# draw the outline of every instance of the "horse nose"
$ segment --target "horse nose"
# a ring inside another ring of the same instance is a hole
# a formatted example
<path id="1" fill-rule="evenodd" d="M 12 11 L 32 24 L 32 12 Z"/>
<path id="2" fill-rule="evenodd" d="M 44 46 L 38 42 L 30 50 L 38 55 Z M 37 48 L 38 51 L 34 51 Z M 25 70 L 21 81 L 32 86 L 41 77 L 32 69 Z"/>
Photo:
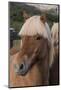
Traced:
<path id="1" fill-rule="evenodd" d="M 24 62 L 20 64 L 19 69 L 20 75 L 25 75 L 27 70 L 27 66 Z"/>
<path id="2" fill-rule="evenodd" d="M 20 64 L 15 65 L 15 69 L 14 67 L 16 73 L 19 75 L 22 75 L 23 76 L 27 73 L 28 69 L 28 64 L 24 62 L 23 62 Z"/>
<path id="3" fill-rule="evenodd" d="M 19 70 L 23 70 L 24 69 L 24 65 L 25 65 L 23 62 L 21 65 L 20 63 Z"/>

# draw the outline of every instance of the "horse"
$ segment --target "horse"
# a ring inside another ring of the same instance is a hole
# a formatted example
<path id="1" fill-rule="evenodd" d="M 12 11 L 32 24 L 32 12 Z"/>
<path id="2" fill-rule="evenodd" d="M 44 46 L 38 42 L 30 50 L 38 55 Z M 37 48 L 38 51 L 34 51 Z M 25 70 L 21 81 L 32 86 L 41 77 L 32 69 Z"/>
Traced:
<path id="1" fill-rule="evenodd" d="M 59 30 L 58 25 L 59 27 L 59 23 L 54 23 L 51 30 L 51 35 L 54 49 L 53 52 L 53 57 L 52 64 L 50 70 L 50 85 L 58 85 L 59 83 L 59 37 L 58 39 Z"/>
<path id="2" fill-rule="evenodd" d="M 40 16 L 36 15 L 38 16 L 33 16 L 26 20 L 26 21 L 22 27 L 19 33 L 19 36 L 21 36 L 21 49 L 16 53 L 12 55 L 11 54 L 10 61 L 10 78 L 9 76 L 10 80 L 10 87 L 15 87 L 30 86 L 38 86 L 36 85 L 40 86 L 39 85 L 45 86 L 43 85 L 49 85 L 49 67 L 51 66 L 50 61 L 51 63 L 51 59 L 53 59 L 53 51 L 52 53 L 53 47 L 51 38 L 51 34 L 49 26 L 47 22 L 46 21 L 46 17 L 41 15 L 42 16 Z"/>
<path id="3" fill-rule="evenodd" d="M 59 23 L 54 23 L 52 27 L 51 32 L 53 42 L 54 48 L 54 58 L 57 54 L 58 56 L 59 51 L 58 53 L 59 44 L 59 40 L 58 36 L 59 32 L 59 28 L 57 27 L 59 27 Z"/>
<path id="4" fill-rule="evenodd" d="M 19 49 L 17 49 L 14 47 L 12 47 L 9 52 L 11 56 L 12 55 L 13 55 L 17 53 L 18 51 L 19 53 Z"/>

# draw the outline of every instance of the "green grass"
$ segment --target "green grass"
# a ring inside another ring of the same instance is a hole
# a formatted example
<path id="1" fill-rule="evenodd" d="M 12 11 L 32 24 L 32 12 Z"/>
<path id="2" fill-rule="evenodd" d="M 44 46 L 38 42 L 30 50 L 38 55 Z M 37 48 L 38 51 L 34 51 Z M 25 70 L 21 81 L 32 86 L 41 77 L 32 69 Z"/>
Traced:
<path id="1" fill-rule="evenodd" d="M 21 28 L 23 24 L 23 22 L 13 21 L 11 21 L 10 26 L 11 27 L 13 27 L 16 31 L 20 31 Z"/>

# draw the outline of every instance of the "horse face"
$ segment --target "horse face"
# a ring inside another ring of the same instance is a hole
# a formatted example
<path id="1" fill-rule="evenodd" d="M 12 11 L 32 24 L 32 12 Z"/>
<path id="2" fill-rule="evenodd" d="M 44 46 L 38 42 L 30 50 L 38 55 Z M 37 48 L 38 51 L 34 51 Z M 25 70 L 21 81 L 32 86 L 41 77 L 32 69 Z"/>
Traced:
<path id="1" fill-rule="evenodd" d="M 47 39 L 45 39 L 42 37 L 38 35 L 34 35 L 36 36 L 23 36 L 22 39 L 22 46 L 20 52 L 15 56 L 14 61 L 15 61 L 14 65 L 15 71 L 18 75 L 23 75 L 21 76 L 26 75 L 26 73 L 30 70 L 33 65 L 41 59 L 42 62 L 43 60 L 43 59 L 46 54 L 47 51 L 48 53 L 47 49 L 48 51 L 48 43 Z"/>

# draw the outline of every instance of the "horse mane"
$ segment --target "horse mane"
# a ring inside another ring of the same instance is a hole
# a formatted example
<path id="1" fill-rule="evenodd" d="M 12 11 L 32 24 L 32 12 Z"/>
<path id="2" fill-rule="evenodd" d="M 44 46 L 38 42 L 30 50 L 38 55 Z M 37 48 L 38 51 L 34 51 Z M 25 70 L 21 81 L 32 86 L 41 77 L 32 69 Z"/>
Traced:
<path id="1" fill-rule="evenodd" d="M 51 32 L 53 35 L 57 33 L 58 35 L 58 23 L 54 23 L 52 27 Z"/>
<path id="2" fill-rule="evenodd" d="M 51 62 L 53 59 L 53 47 L 51 38 L 51 34 L 49 26 L 46 21 L 44 24 L 43 22 L 40 18 L 42 17 L 40 16 L 36 16 L 38 15 L 34 16 L 33 16 L 26 20 L 26 21 L 22 27 L 19 33 L 19 36 L 27 36 L 25 35 L 29 36 L 33 36 L 38 34 L 42 36 L 47 39 L 50 44 L 50 48 L 49 61 L 49 66 L 51 66 Z"/>
<path id="3" fill-rule="evenodd" d="M 22 27 L 19 33 L 20 36 L 28 35 L 28 36 L 34 36 L 34 35 L 39 34 L 39 35 L 42 35 L 44 38 L 47 38 L 49 41 L 51 37 L 50 36 L 49 34 L 51 33 L 49 32 L 49 27 L 46 21 L 45 24 L 42 22 L 42 20 L 40 20 L 40 16 L 33 16 L 26 20 L 26 21 Z M 49 33 L 49 34 L 48 33 Z M 49 35 L 49 36 L 48 35 Z"/>
<path id="4" fill-rule="evenodd" d="M 52 40 L 51 39 L 52 43 L 52 47 L 51 52 L 53 53 L 53 57 L 50 61 L 50 65 L 51 67 L 54 61 L 54 52 L 55 54 L 54 47 L 54 35 L 58 35 L 58 23 L 54 23 L 51 30 Z M 57 42 L 57 40 L 59 38 L 55 38 Z"/>

